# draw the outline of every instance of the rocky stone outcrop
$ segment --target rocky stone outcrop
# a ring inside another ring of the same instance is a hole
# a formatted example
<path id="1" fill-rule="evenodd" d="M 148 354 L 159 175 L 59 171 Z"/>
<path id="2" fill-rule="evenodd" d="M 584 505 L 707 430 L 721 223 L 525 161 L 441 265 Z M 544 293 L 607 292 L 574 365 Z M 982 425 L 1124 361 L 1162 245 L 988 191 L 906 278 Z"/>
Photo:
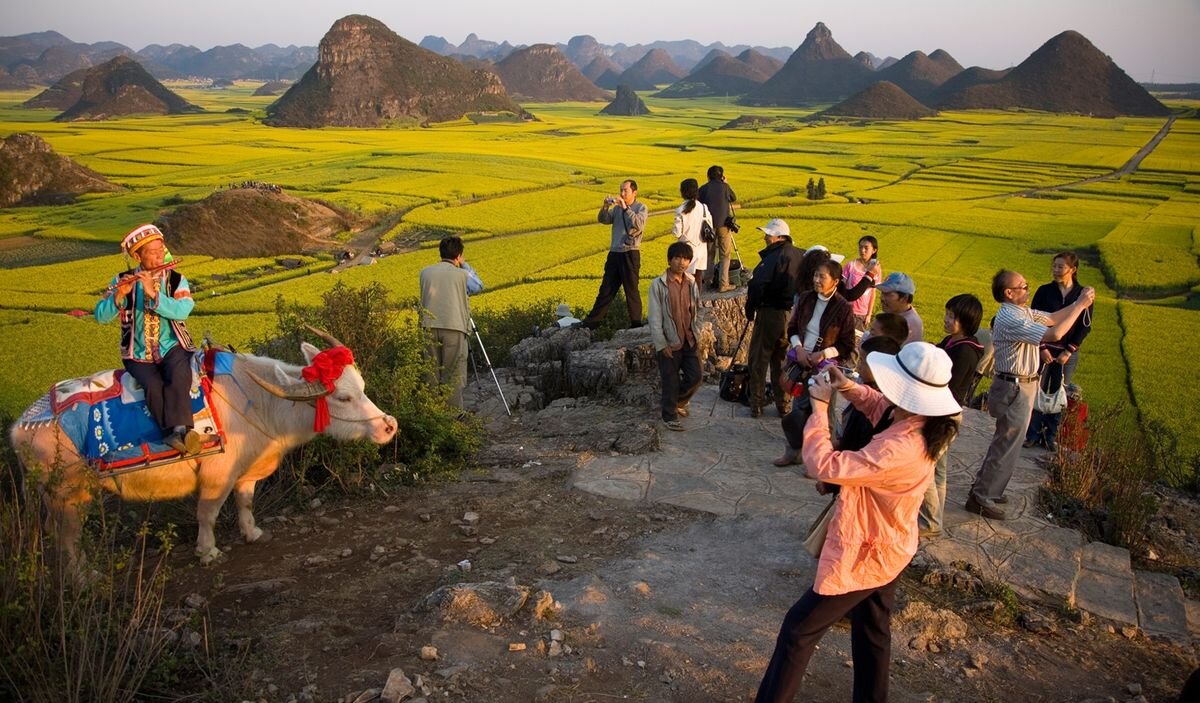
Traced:
<path id="1" fill-rule="evenodd" d="M 108 192 L 120 190 L 120 186 L 110 183 L 101 175 L 54 152 L 48 143 L 36 135 L 25 133 L 15 133 L 0 141 L 0 207 L 39 204 L 62 204 L 72 202 L 77 195 L 92 192 Z"/>
<path id="2" fill-rule="evenodd" d="M 512 348 L 509 356 L 513 383 L 535 389 L 546 406 L 563 397 L 607 398 L 629 392 L 628 387 L 657 388 L 657 361 L 649 330 L 645 327 L 618 331 L 611 340 L 593 343 L 590 330 L 552 327 L 525 339 Z M 739 335 L 745 326 L 744 307 L 744 289 L 734 293 L 702 297 L 699 308 L 701 332 L 699 355 L 704 373 L 712 374 L 728 366 Z M 736 360 L 743 363 L 747 355 L 749 332 Z M 641 390 L 633 393 L 640 398 Z"/>
<path id="3" fill-rule="evenodd" d="M 434 613 L 444 622 L 464 622 L 480 627 L 493 627 L 516 615 L 527 603 L 532 591 L 529 587 L 517 585 L 511 578 L 507 583 L 494 582 L 464 583 L 443 586 L 424 597 L 413 609 L 420 613 Z"/>
<path id="4" fill-rule="evenodd" d="M 525 112 L 509 98 L 499 78 L 489 71 L 469 69 L 454 59 L 440 56 L 397 35 L 379 21 L 363 15 L 351 15 L 336 21 L 320 42 L 317 61 L 297 83 L 267 109 L 267 124 L 275 126 L 310 127 L 334 126 L 371 127 L 424 124 L 458 119 L 470 112 L 505 112 L 526 116 Z"/>

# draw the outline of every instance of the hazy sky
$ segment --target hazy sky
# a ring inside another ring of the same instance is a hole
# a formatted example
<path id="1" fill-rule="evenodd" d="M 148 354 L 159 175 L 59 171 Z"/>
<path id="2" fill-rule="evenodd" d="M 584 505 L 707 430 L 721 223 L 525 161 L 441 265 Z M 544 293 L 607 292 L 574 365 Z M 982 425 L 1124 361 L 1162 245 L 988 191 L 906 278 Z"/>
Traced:
<path id="1" fill-rule="evenodd" d="M 694 0 L 690 2 L 574 2 L 570 0 L 458 0 L 408 3 L 401 0 L 292 0 L 286 3 L 253 0 L 45 0 L 38 2 L 0 1 L 0 35 L 53 29 L 81 43 L 112 39 L 138 49 L 148 44 L 188 43 L 204 49 L 225 43 L 315 45 L 333 22 L 348 13 L 370 14 L 415 43 L 431 33 L 458 45 L 472 31 L 484 39 L 520 44 L 565 42 L 573 35 L 590 34 L 607 44 L 691 38 L 705 44 L 718 40 L 731 44 L 796 47 L 816 21 L 824 21 L 838 42 L 852 54 L 862 50 L 899 57 L 913 50 L 947 49 L 961 64 L 1001 68 L 1017 64 L 1050 37 L 1068 28 L 1081 32 L 1137 80 L 1167 82 L 1200 81 L 1200 0 L 874 0 L 807 2 L 800 0 Z"/>

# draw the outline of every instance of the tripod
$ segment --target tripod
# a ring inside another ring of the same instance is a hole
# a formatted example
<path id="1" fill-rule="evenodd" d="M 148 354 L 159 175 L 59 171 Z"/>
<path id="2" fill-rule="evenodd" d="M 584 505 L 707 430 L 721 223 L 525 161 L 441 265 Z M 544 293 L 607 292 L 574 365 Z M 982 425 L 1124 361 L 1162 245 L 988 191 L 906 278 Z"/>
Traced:
<path id="1" fill-rule="evenodd" d="M 484 345 L 477 326 L 472 318 L 469 319 L 472 331 L 479 346 L 485 366 L 490 372 L 506 411 L 506 414 L 511 417 L 511 410 L 504 395 L 502 388 Z M 476 377 L 478 383 L 478 370 L 476 366 Z"/>

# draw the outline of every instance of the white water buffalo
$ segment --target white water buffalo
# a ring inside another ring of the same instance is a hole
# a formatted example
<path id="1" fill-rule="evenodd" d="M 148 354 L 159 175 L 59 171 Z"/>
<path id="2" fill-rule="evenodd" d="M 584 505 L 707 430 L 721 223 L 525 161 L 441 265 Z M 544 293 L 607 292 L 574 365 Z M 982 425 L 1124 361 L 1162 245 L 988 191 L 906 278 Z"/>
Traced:
<path id="1" fill-rule="evenodd" d="M 43 496 L 48 512 L 47 522 L 70 566 L 75 568 L 80 530 L 80 510 L 92 500 L 97 486 L 131 500 L 175 499 L 198 493 L 196 554 L 205 565 L 221 555 L 214 538 L 214 521 L 231 491 L 236 491 L 239 527 L 247 543 L 259 540 L 265 533 L 256 526 L 251 507 L 256 483 L 272 474 L 288 451 L 313 440 L 317 399 L 324 397 L 329 411 L 329 423 L 322 433 L 340 440 L 368 439 L 381 444 L 392 440 L 398 427 L 395 418 L 382 412 L 365 394 L 363 377 L 353 365 L 346 366 L 329 392 L 322 384 L 303 381 L 300 367 L 267 358 L 237 353 L 230 374 L 214 376 L 211 402 L 224 427 L 227 440 L 225 453 L 193 458 L 110 477 L 99 476 L 80 456 L 71 440 L 60 431 L 57 423 L 30 428 L 15 424 L 10 436 L 28 476 L 35 471 L 43 483 Z M 300 347 L 310 365 L 320 350 L 305 342 Z M 319 332 L 326 341 L 338 345 L 334 338 Z"/>

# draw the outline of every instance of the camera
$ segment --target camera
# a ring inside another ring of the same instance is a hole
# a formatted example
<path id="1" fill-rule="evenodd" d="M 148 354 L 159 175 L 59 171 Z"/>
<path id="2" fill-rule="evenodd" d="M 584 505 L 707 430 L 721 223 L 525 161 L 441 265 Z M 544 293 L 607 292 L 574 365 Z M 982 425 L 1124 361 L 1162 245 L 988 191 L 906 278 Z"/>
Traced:
<path id="1" fill-rule="evenodd" d="M 618 201 L 618 197 L 612 196 L 607 196 L 605 199 L 605 204 L 609 205 L 613 205 Z"/>

